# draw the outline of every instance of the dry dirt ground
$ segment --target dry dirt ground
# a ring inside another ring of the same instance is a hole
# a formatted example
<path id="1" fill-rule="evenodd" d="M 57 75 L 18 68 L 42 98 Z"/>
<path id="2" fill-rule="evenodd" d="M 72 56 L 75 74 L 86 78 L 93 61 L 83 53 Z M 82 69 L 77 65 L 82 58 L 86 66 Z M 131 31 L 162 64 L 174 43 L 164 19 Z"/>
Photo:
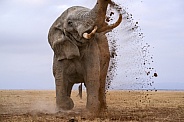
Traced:
<path id="1" fill-rule="evenodd" d="M 75 105 L 74 109 L 70 111 L 66 111 L 56 112 L 55 109 L 55 91 L 48 91 L 44 90 L 40 91 L 18 90 L 0 90 L 0 122 L 8 121 L 19 122 L 34 122 L 32 121 L 39 122 L 50 122 L 54 121 L 79 122 L 95 121 L 98 122 L 105 121 L 109 122 L 114 121 L 118 122 L 119 121 L 127 121 L 134 122 L 141 121 L 152 122 L 150 121 L 157 122 L 167 121 L 174 122 L 184 122 L 184 91 L 109 91 L 107 94 L 108 111 L 101 114 L 96 117 L 91 116 L 85 114 L 85 110 L 86 96 L 85 91 L 83 91 L 83 98 L 82 100 L 77 96 L 78 92 L 73 90 L 72 94 L 72 98 L 74 101 Z"/>

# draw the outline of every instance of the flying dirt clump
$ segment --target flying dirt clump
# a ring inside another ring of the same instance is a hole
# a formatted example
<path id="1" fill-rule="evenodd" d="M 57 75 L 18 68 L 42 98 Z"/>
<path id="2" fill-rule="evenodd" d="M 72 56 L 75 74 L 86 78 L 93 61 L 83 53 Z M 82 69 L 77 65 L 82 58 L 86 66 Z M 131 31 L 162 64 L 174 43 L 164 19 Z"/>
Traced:
<path id="1" fill-rule="evenodd" d="M 152 47 L 144 40 L 144 35 L 140 27 L 138 22 L 133 19 L 133 15 L 128 12 L 126 8 L 113 2 L 112 1 L 110 6 L 109 6 L 107 14 L 106 22 L 111 23 L 113 23 L 117 17 L 117 15 L 122 14 L 123 20 L 122 18 L 122 22 L 118 28 L 107 34 L 110 47 L 111 60 L 108 73 L 106 86 L 106 90 L 110 88 L 112 83 L 113 83 L 117 82 L 113 80 L 117 74 L 118 69 L 119 70 L 118 74 L 122 77 L 120 82 L 116 83 L 118 84 L 118 86 L 126 87 L 122 85 L 126 82 L 127 84 L 131 84 L 131 89 L 143 89 L 148 87 L 152 87 L 152 85 L 154 82 L 153 78 L 158 76 L 155 69 L 152 65 L 154 61 L 153 60 L 153 56 L 150 51 Z M 123 60 L 120 62 L 121 58 Z"/>
<path id="2" fill-rule="evenodd" d="M 117 58 L 117 52 L 118 48 L 117 41 L 113 35 L 111 34 L 106 35 L 108 36 L 108 39 L 110 47 L 109 46 L 110 50 L 110 56 L 111 58 L 109 66 L 108 73 L 106 80 L 106 92 L 110 87 L 111 83 L 116 75 L 117 75 L 116 73 L 118 61 Z M 110 22 L 114 20 L 113 17 L 113 16 L 115 13 L 122 14 L 122 12 L 120 11 L 122 11 L 121 7 L 116 4 L 117 3 L 111 2 L 109 9 L 107 12 L 108 14 L 109 12 L 109 16 L 106 17 L 106 22 L 110 23 Z M 115 10 L 115 12 L 114 12 L 111 10 Z"/>

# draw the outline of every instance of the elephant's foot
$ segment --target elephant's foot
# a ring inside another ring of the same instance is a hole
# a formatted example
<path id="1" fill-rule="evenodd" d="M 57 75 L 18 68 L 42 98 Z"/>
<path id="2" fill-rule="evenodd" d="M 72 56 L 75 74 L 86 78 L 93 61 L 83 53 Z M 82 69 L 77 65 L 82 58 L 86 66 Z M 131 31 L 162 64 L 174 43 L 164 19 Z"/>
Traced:
<path id="1" fill-rule="evenodd" d="M 92 101 L 94 102 L 91 101 L 89 102 L 87 102 L 87 106 L 86 107 L 90 113 L 94 114 L 98 114 L 100 111 L 100 102 L 98 101 Z"/>
<path id="2" fill-rule="evenodd" d="M 107 105 L 105 101 L 101 101 L 100 106 L 100 111 L 104 111 L 107 110 Z"/>
<path id="3" fill-rule="evenodd" d="M 69 97 L 67 95 L 66 97 L 62 97 L 62 100 L 61 98 L 59 102 L 57 99 L 56 103 L 57 107 L 57 111 L 64 110 L 71 110 L 74 106 L 73 100 Z"/>
<path id="4" fill-rule="evenodd" d="M 98 117 L 98 114 L 97 114 L 93 112 L 93 113 L 88 110 L 90 109 L 85 108 L 87 109 L 83 109 L 82 112 L 81 117 L 84 118 L 88 118 L 88 120 L 94 120 L 94 118 Z"/>

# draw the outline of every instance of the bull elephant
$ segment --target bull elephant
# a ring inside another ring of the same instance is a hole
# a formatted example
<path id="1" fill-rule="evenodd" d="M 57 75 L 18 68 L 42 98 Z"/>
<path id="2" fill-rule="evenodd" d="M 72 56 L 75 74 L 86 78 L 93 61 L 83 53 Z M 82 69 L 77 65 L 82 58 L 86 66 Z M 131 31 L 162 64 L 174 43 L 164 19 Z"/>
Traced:
<path id="1" fill-rule="evenodd" d="M 51 47 L 54 52 L 53 65 L 53 74 L 55 78 L 56 92 L 56 105 L 58 110 L 69 110 L 74 107 L 74 103 L 70 97 L 72 88 L 75 83 L 84 83 L 86 87 L 87 93 L 87 99 L 86 108 L 91 112 L 98 112 L 106 108 L 105 88 L 106 80 L 107 73 L 110 59 L 110 55 L 109 51 L 108 40 L 104 34 L 110 31 L 121 23 L 122 19 L 122 15 L 120 13 L 118 20 L 114 24 L 108 25 L 105 20 L 106 18 L 106 13 L 108 4 L 111 4 L 112 0 L 97 0 L 97 2 L 93 9 L 89 9 L 84 7 L 78 6 L 74 6 L 69 8 L 61 14 L 53 24 L 49 30 L 48 39 L 49 43 Z"/>

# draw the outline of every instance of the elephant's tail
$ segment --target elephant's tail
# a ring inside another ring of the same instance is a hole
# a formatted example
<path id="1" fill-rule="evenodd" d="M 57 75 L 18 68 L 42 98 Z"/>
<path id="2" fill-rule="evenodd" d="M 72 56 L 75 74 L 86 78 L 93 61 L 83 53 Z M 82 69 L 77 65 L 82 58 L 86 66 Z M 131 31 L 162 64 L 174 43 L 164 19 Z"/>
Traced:
<path id="1" fill-rule="evenodd" d="M 81 100 L 82 98 L 82 82 L 79 86 L 79 94 Z"/>
<path id="2" fill-rule="evenodd" d="M 82 98 L 82 83 L 81 83 L 78 88 L 79 94 L 78 92 L 77 98 L 79 96 L 81 100 Z"/>

